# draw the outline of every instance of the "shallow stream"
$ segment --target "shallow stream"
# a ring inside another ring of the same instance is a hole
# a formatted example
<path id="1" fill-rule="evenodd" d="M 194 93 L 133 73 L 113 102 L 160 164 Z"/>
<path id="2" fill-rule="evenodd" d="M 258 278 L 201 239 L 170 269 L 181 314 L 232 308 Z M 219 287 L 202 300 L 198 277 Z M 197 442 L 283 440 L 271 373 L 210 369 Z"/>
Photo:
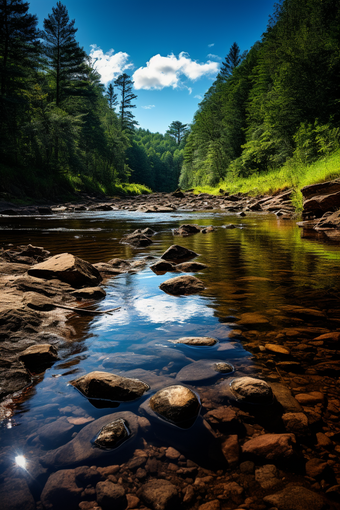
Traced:
<path id="1" fill-rule="evenodd" d="M 0 242 L 2 246 L 28 244 L 44 247 L 54 255 L 67 251 L 92 263 L 106 262 L 115 257 L 132 260 L 148 258 L 145 268 L 137 272 L 128 272 L 105 280 L 103 286 L 108 295 L 93 306 L 103 310 L 120 307 L 117 312 L 92 318 L 71 316 L 70 321 L 75 330 L 74 340 L 59 353 L 63 358 L 36 379 L 35 383 L 14 401 L 14 414 L 3 421 L 0 430 L 0 469 L 7 469 L 8 455 L 23 455 L 36 458 L 66 443 L 92 420 L 116 411 L 131 411 L 139 415 L 141 403 L 162 386 L 178 383 L 178 373 L 195 361 L 211 359 L 230 362 L 235 368 L 233 376 L 250 375 L 270 380 L 281 380 L 281 375 L 275 368 L 276 359 L 270 356 L 256 357 L 247 344 L 264 344 L 289 328 L 315 326 L 322 328 L 326 321 L 302 318 L 287 312 L 287 305 L 333 311 L 332 326 L 327 322 L 327 329 L 340 330 L 340 320 L 334 310 L 340 310 L 339 290 L 340 246 L 305 236 L 293 220 L 279 220 L 273 215 L 250 214 L 244 218 L 212 211 L 196 213 L 148 214 L 120 211 L 71 213 L 49 216 L 0 218 Z M 96 369 L 129 376 L 136 368 L 156 383 L 139 401 L 117 405 L 90 402 L 67 383 L 72 380 Z M 180 244 L 200 254 L 196 260 L 209 266 L 195 275 L 204 282 L 205 290 L 198 295 L 178 297 L 169 295 L 160 290 L 159 284 L 177 274 L 156 275 L 150 268 L 151 256 L 158 259 L 171 244 Z M 163 431 L 161 421 L 154 420 L 148 443 L 175 447 L 198 460 L 205 455 L 204 447 L 194 448 L 199 444 L 202 424 L 197 422 L 188 432 L 172 426 Z M 136 249 L 118 242 L 125 234 L 147 226 L 156 231 L 151 247 Z M 209 394 L 225 375 L 220 374 L 213 378 L 193 380 L 185 384 L 201 396 L 203 413 L 209 409 Z M 185 222 L 217 227 L 214 232 L 182 238 L 173 236 L 172 230 Z M 194 348 L 169 342 L 183 336 L 209 336 L 219 340 L 215 347 Z M 66 419 L 73 426 L 63 434 L 50 437 L 38 434 L 42 427 L 61 418 Z M 128 444 L 110 454 L 110 464 L 126 462 L 134 451 Z M 253 324 L 244 322 L 242 328 L 236 324 L 250 313 L 255 316 Z M 231 222 L 237 227 L 232 229 L 222 228 Z M 292 336 L 292 341 L 301 341 Z"/>

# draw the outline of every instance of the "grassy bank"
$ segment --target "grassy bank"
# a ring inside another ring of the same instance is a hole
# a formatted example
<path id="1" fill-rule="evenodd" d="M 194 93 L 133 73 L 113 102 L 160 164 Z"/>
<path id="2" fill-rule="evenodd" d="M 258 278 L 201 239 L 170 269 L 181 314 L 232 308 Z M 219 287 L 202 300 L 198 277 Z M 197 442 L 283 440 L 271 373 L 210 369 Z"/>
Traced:
<path id="1" fill-rule="evenodd" d="M 218 195 L 221 189 L 227 191 L 231 194 L 240 193 L 246 193 L 253 196 L 257 196 L 265 194 L 273 194 L 283 190 L 293 188 L 295 191 L 292 201 L 297 210 L 302 210 L 302 195 L 300 191 L 302 187 L 309 185 L 323 182 L 340 177 L 340 150 L 339 150 L 309 165 L 293 160 L 288 161 L 284 166 L 277 170 L 270 171 L 264 174 L 254 174 L 246 178 L 234 177 L 230 176 L 227 180 L 222 181 L 215 187 L 202 186 L 195 188 L 195 193 L 200 193 L 204 192 Z"/>
<path id="2" fill-rule="evenodd" d="M 91 177 L 82 175 L 76 176 L 69 174 L 52 174 L 35 168 L 25 167 L 12 167 L 0 164 L 0 200 L 4 200 L 23 204 L 36 203 L 50 201 L 63 201 L 76 200 L 79 192 L 95 193 L 99 194 L 112 196 L 117 195 L 135 195 L 151 193 L 150 189 L 143 185 L 131 183 L 109 182 L 101 183 Z"/>

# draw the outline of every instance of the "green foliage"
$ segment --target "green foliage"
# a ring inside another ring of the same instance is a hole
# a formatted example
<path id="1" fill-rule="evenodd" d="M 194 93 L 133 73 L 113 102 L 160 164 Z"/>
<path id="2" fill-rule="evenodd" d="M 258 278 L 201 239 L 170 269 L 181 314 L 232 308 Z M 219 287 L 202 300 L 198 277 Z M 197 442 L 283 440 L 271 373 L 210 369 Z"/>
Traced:
<path id="1" fill-rule="evenodd" d="M 156 191 L 173 191 L 178 187 L 178 183 L 183 157 L 183 150 L 176 139 L 169 134 L 163 135 L 159 133 L 151 133 L 150 131 L 141 129 L 135 130 L 131 147 L 127 149 L 128 163 L 132 170 L 131 179 L 135 182 L 144 184 Z"/>
<path id="2" fill-rule="evenodd" d="M 338 86 L 340 73 L 340 3 L 333 0 L 283 0 L 275 6 L 275 12 L 261 41 L 256 43 L 246 56 L 241 56 L 236 42 L 232 47 L 216 81 L 206 94 L 197 111 L 184 152 L 184 162 L 180 179 L 181 187 L 209 185 L 214 186 L 221 179 L 251 178 L 260 175 L 269 175 L 274 169 L 285 168 L 289 182 L 298 182 L 300 168 L 336 151 L 339 146 L 340 115 Z"/>

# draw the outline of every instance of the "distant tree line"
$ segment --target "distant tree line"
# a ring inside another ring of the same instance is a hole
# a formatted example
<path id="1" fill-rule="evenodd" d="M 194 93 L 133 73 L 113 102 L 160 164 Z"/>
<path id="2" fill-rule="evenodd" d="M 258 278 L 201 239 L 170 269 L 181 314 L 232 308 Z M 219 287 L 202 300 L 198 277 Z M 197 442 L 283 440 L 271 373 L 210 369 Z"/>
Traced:
<path id="1" fill-rule="evenodd" d="M 233 44 L 214 83 L 205 95 L 194 118 L 184 151 L 184 159 L 180 179 L 183 188 L 205 184 L 216 185 L 222 180 L 232 179 L 239 176 L 246 177 L 255 173 L 262 173 L 280 167 L 291 160 L 305 165 L 340 146 L 340 2 L 336 0 L 283 0 L 275 6 L 275 11 L 260 42 L 255 43 L 248 53 L 241 53 L 237 43 Z"/>

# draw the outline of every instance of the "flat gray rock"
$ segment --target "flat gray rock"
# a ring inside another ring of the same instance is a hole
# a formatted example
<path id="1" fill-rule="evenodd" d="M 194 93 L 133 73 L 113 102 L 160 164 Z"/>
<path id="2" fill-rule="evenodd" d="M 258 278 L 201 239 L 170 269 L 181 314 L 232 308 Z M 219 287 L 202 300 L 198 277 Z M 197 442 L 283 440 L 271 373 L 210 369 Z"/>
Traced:
<path id="1" fill-rule="evenodd" d="M 180 382 L 195 383 L 200 383 L 204 381 L 208 381 L 219 377 L 224 374 L 230 375 L 234 371 L 234 367 L 230 364 L 219 360 L 201 360 L 185 366 L 177 373 L 176 380 Z"/>
<path id="2" fill-rule="evenodd" d="M 175 344 L 183 344 L 197 347 L 208 346 L 213 346 L 219 342 L 215 339 L 210 337 L 183 337 L 175 340 L 168 340 L 171 342 Z"/>

